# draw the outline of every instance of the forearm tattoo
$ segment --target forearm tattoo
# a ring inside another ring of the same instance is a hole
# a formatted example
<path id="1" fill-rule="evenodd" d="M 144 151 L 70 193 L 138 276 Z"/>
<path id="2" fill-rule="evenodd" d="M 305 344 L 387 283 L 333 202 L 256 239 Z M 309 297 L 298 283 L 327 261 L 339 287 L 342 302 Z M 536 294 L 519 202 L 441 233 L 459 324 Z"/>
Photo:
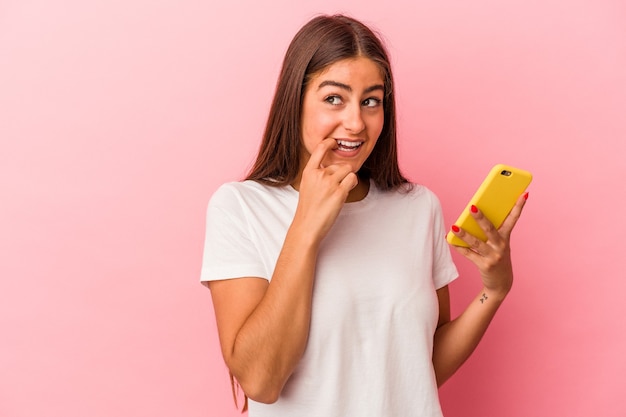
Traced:
<path id="1" fill-rule="evenodd" d="M 481 298 L 480 299 L 481 304 L 483 304 L 488 298 L 486 294 L 484 293 L 483 293 Z"/>

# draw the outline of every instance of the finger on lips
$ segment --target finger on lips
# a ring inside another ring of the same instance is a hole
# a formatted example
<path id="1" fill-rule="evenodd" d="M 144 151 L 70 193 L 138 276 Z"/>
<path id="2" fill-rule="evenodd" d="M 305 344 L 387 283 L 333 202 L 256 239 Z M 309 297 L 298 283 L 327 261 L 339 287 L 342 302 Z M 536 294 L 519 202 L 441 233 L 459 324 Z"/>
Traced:
<path id="1" fill-rule="evenodd" d="M 332 149 L 338 146 L 336 140 L 328 138 L 321 141 L 311 155 L 307 166 L 314 168 L 320 168 L 323 160 L 327 152 Z"/>

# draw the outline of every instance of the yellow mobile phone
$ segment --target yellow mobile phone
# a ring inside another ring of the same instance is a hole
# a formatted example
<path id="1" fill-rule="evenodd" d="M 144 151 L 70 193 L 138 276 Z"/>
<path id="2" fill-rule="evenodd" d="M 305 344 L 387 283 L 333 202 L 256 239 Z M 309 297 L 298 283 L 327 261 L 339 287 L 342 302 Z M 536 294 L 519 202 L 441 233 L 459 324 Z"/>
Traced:
<path id="1" fill-rule="evenodd" d="M 478 224 L 469 213 L 471 205 L 475 205 L 498 229 L 515 204 L 519 196 L 526 190 L 532 179 L 532 174 L 524 170 L 501 164 L 493 167 L 462 213 L 454 224 L 483 241 L 488 239 Z M 446 238 L 451 245 L 468 247 L 468 245 L 450 231 Z"/>

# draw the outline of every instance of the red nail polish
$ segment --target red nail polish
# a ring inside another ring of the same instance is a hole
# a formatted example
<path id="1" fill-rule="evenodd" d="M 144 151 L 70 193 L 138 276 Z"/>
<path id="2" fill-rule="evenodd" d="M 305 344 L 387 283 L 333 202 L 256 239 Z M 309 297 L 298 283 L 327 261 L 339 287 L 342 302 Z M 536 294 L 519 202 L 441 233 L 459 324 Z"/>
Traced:
<path id="1" fill-rule="evenodd" d="M 452 225 L 451 228 L 453 231 L 453 232 L 457 233 L 461 230 L 460 229 L 458 226 L 454 225 Z"/>
<path id="2" fill-rule="evenodd" d="M 477 213 L 478 211 L 477 207 L 474 205 L 471 206 L 471 210 L 473 213 Z"/>
<path id="3" fill-rule="evenodd" d="M 527 200 L 529 195 L 529 192 L 526 192 L 524 195 L 524 199 Z"/>

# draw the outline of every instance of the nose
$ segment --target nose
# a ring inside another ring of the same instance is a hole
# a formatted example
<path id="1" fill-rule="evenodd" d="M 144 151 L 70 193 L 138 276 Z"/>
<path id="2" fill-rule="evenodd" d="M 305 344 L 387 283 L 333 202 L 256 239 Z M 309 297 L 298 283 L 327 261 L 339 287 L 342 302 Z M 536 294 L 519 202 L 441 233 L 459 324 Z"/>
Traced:
<path id="1" fill-rule="evenodd" d="M 345 110 L 344 118 L 343 123 L 345 129 L 354 134 L 357 134 L 361 132 L 365 129 L 365 124 L 362 115 L 362 109 L 360 103 L 356 103 L 353 105 L 347 106 Z"/>

